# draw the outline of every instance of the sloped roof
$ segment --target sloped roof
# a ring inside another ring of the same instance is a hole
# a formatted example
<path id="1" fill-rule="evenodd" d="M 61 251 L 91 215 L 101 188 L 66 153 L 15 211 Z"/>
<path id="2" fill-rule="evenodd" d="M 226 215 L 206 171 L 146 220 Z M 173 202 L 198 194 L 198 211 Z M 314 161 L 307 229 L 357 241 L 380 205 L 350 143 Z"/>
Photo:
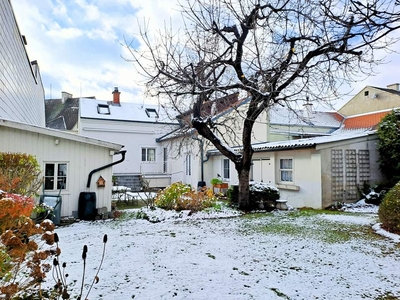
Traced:
<path id="1" fill-rule="evenodd" d="M 335 135 L 316 137 L 299 139 L 282 141 L 260 143 L 251 145 L 255 152 L 270 151 L 279 151 L 296 149 L 305 148 L 315 148 L 319 145 L 321 145 L 341 141 L 343 141 L 375 135 L 376 131 L 365 130 L 361 132 L 349 132 Z M 213 155 L 220 155 L 219 150 L 213 149 L 208 151 L 208 154 Z M 234 147 L 233 150 L 239 152 L 241 149 L 241 147 Z"/>
<path id="2" fill-rule="evenodd" d="M 161 106 L 148 104 L 127 102 L 121 102 L 120 105 L 116 105 L 109 101 L 100 100 L 84 98 L 80 98 L 80 114 L 81 118 L 94 119 L 135 122 L 178 124 L 177 120 L 172 117 L 176 114 L 174 110 L 169 111 L 165 108 Z M 109 113 L 99 113 L 99 107 L 107 108 Z"/>
<path id="3" fill-rule="evenodd" d="M 61 130 L 72 130 L 78 122 L 79 106 L 79 98 L 67 98 L 63 104 L 62 99 L 51 99 L 45 100 L 46 127 Z M 87 97 L 90 98 L 95 99 L 95 97 Z"/>
<path id="4" fill-rule="evenodd" d="M 343 126 L 345 129 L 364 128 L 372 128 L 376 126 L 381 120 L 384 117 L 391 112 L 391 110 L 387 110 L 389 111 L 378 112 L 361 115 L 348 117 L 344 120 Z"/>
<path id="5" fill-rule="evenodd" d="M 370 86 L 376 89 L 381 90 L 385 92 L 400 96 L 400 91 L 394 90 L 395 89 L 386 88 L 382 88 L 380 87 Z"/>
<path id="6" fill-rule="evenodd" d="M 336 112 L 312 111 L 309 115 L 306 110 L 298 110 L 290 109 L 286 107 L 275 106 L 270 109 L 270 123 L 278 125 L 285 125 L 313 127 L 322 127 L 339 128 L 344 118 L 343 116 Z"/>
<path id="7" fill-rule="evenodd" d="M 263 143 L 253 145 L 253 149 L 256 151 L 281 150 L 285 150 L 299 148 L 306 148 L 315 147 L 318 145 L 340 141 L 363 137 L 371 135 L 375 133 L 375 131 L 364 130 L 363 132 L 341 134 L 328 136 L 308 138 L 294 140 L 280 141 L 275 142 Z"/>
<path id="8" fill-rule="evenodd" d="M 0 127 L 4 126 L 5 127 L 21 130 L 28 132 L 31 132 L 37 134 L 41 134 L 57 138 L 61 138 L 73 141 L 85 143 L 107 148 L 112 149 L 118 151 L 122 149 L 125 145 L 120 144 L 83 136 L 64 131 L 57 130 L 55 129 L 38 126 L 22 123 L 11 120 L 0 118 Z"/>

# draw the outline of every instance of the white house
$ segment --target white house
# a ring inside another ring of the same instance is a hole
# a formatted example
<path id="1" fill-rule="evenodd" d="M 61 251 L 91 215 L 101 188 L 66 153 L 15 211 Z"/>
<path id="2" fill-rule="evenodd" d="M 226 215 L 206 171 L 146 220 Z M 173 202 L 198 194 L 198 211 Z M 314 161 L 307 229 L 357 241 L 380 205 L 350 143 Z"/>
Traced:
<path id="1" fill-rule="evenodd" d="M 362 188 L 365 182 L 372 186 L 382 182 L 383 178 L 379 170 L 378 157 L 376 146 L 378 139 L 376 133 L 368 131 L 335 135 L 265 143 L 254 145 L 253 165 L 251 171 L 251 180 L 263 182 L 279 187 L 281 198 L 288 200 L 288 204 L 294 207 L 311 207 L 317 209 L 325 208 L 336 202 L 353 202 L 359 199 L 358 188 Z M 211 151 L 210 163 L 213 164 L 213 170 L 218 169 L 221 162 L 225 160 L 217 151 Z M 238 184 L 237 174 L 233 170 L 230 174 L 230 184 Z"/>
<path id="2" fill-rule="evenodd" d="M 350 113 L 351 105 L 347 105 L 348 115 L 343 115 L 337 112 L 320 112 L 311 110 L 311 105 L 299 111 L 278 107 L 273 108 L 269 111 L 266 123 L 265 116 L 261 116 L 259 121 L 255 123 L 256 138 L 252 138 L 254 152 L 250 179 L 266 182 L 276 186 L 280 189 L 282 198 L 286 199 L 293 207 L 304 207 L 323 208 L 337 202 L 358 200 L 358 190 L 365 183 L 372 186 L 384 180 L 379 170 L 377 147 L 378 138 L 375 132 L 375 128 L 379 121 L 395 107 L 400 107 L 400 92 L 394 89 L 398 85 L 392 85 L 387 89 L 379 89 L 379 96 L 373 98 L 382 100 L 376 107 L 386 109 L 374 110 L 374 104 L 369 103 L 369 110 L 359 114 Z M 193 142 L 181 152 L 173 164 L 181 172 L 172 177 L 173 181 L 180 181 L 193 185 L 204 180 L 208 185 L 212 178 L 219 176 L 228 184 L 238 184 L 237 174 L 233 163 L 208 144 L 192 130 L 190 132 Z M 158 139 L 163 144 L 168 142 L 172 145 L 181 145 L 183 136 L 175 132 Z M 362 101 L 359 95 L 351 100 L 361 107 Z M 240 144 L 227 144 L 233 148 L 240 149 Z M 215 117 L 226 117 L 227 110 Z M 264 134 L 264 142 L 259 142 Z M 382 106 L 382 102 L 386 102 L 386 106 Z M 371 86 L 365 88 L 371 91 Z M 201 154 L 202 144 L 204 154 Z M 236 113 L 235 109 L 229 113 Z"/>
<path id="3" fill-rule="evenodd" d="M 39 194 L 52 195 L 60 195 L 62 199 L 61 210 L 61 216 L 73 216 L 78 217 L 79 213 L 78 209 L 81 193 L 94 193 L 96 200 L 95 208 L 107 207 L 107 211 L 111 211 L 112 167 L 101 168 L 113 163 L 114 154 L 119 160 L 122 155 L 115 154 L 122 149 L 122 145 L 101 141 L 38 126 L 0 119 L 0 152 L 16 152 L 34 155 L 42 169 L 43 181 L 43 187 Z M 105 180 L 105 186 L 97 186 L 96 181 L 101 177 Z"/>
<path id="4" fill-rule="evenodd" d="M 171 181 L 171 173 L 168 171 L 169 165 L 167 148 L 157 143 L 156 138 L 165 134 L 179 127 L 178 121 L 170 116 L 162 106 L 137 103 L 124 102 L 120 101 L 120 92 L 115 88 L 112 101 L 91 99 L 84 98 L 80 99 L 80 111 L 78 128 L 80 135 L 88 137 L 110 141 L 116 143 L 124 144 L 127 151 L 126 158 L 124 162 L 113 167 L 114 176 L 118 178 L 118 183 L 134 189 L 140 189 L 139 177 L 142 176 L 147 180 L 149 180 L 152 187 L 166 187 Z"/>
<path id="5" fill-rule="evenodd" d="M 29 154 L 35 156 L 41 166 L 44 184 L 40 194 L 53 195 L 60 195 L 62 200 L 61 209 L 61 216 L 79 215 L 79 209 L 81 193 L 91 195 L 93 209 L 106 207 L 109 212 L 111 205 L 112 169 L 109 165 L 113 163 L 114 154 L 121 150 L 123 145 L 80 136 L 61 131 L 45 128 L 44 90 L 42 85 L 38 63 L 30 61 L 25 48 L 27 40 L 20 32 L 11 5 L 10 1 L 0 1 L 0 18 L 2 26 L 0 37 L 0 44 L 2 51 L 0 51 L 0 152 L 17 152 Z M 96 184 L 101 175 L 103 184 Z M 121 159 L 121 153 L 116 160 Z"/>

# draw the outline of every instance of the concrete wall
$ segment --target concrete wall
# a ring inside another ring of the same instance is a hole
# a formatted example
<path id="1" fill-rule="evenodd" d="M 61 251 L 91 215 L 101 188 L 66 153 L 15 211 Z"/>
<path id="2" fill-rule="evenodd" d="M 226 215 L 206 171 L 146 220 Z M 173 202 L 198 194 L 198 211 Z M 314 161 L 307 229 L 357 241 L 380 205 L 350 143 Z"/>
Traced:
<path id="1" fill-rule="evenodd" d="M 397 90 L 393 89 L 394 93 L 387 92 L 370 86 L 367 86 L 363 89 L 355 96 L 341 108 L 339 109 L 339 113 L 345 116 L 349 116 L 361 114 L 371 112 L 400 107 L 400 92 L 397 86 Z M 364 95 L 367 91 L 368 96 Z"/>
<path id="2" fill-rule="evenodd" d="M 344 141 L 336 143 L 321 145 L 318 150 L 321 154 L 321 160 L 323 161 L 322 168 L 322 207 L 326 207 L 332 204 L 337 200 L 334 199 L 332 187 L 332 163 L 331 154 L 332 150 L 340 150 L 345 151 L 346 149 L 351 150 L 356 150 L 357 156 L 358 156 L 360 150 L 369 150 L 369 159 L 370 177 L 369 183 L 371 187 L 383 181 L 383 176 L 380 171 L 378 162 L 379 156 L 376 146 L 378 138 L 375 134 L 374 136 L 370 136 L 353 140 Z M 359 172 L 359 163 L 357 160 L 357 183 L 361 187 L 363 183 L 359 180 L 360 175 Z M 343 192 L 346 193 L 345 179 L 344 177 L 343 188 Z M 342 201 L 346 202 L 345 193 Z M 343 171 L 345 174 L 345 169 Z"/>
<path id="3" fill-rule="evenodd" d="M 40 75 L 39 67 L 36 63 L 32 65 L 28 57 L 22 37 L 20 32 L 9 0 L 0 1 L 0 26 L 1 30 L 0 39 L 0 118 L 12 120 L 34 125 L 45 126 L 44 91 Z"/>

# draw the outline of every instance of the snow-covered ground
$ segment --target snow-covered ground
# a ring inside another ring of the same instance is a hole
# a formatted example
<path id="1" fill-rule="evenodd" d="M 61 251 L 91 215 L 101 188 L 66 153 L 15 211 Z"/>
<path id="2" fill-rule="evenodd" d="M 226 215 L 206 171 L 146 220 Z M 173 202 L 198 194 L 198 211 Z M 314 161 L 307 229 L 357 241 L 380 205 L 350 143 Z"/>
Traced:
<path id="1" fill-rule="evenodd" d="M 369 208 L 360 213 L 361 208 L 347 207 L 346 212 L 355 209 L 359 213 L 332 215 L 312 215 L 305 217 L 291 217 L 289 212 L 267 213 L 259 217 L 238 216 L 237 212 L 228 209 L 219 213 L 200 213 L 190 215 L 186 212 L 177 213 L 145 210 L 151 219 L 161 222 L 153 222 L 129 218 L 124 219 L 77 223 L 57 229 L 62 250 L 61 261 L 67 262 L 68 281 L 79 280 L 73 286 L 72 295 L 78 294 L 82 272 L 81 250 L 84 244 L 88 246 L 87 271 L 87 283 L 94 275 L 101 257 L 103 235 L 108 234 L 105 260 L 99 275 L 100 279 L 91 292 L 89 299 L 137 299 L 227 299 L 232 300 L 267 299 L 373 299 L 388 294 L 400 297 L 400 252 L 398 236 L 386 237 L 377 234 L 372 237 L 355 228 L 369 228 L 378 226 L 376 213 Z M 342 231 L 354 231 L 352 238 L 344 241 L 327 241 L 308 233 L 321 230 L 321 224 Z M 304 228 L 305 235 L 272 232 L 267 230 L 270 224 L 277 224 Z"/>

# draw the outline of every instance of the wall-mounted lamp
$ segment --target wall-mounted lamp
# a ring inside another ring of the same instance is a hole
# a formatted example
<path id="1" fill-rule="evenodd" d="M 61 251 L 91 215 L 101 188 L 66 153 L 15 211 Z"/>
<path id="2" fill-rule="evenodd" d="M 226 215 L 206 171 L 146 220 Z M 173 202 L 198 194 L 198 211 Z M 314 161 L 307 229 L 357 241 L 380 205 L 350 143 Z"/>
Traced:
<path id="1" fill-rule="evenodd" d="M 60 143 L 59 139 L 55 139 L 54 141 L 55 145 L 58 145 Z"/>

